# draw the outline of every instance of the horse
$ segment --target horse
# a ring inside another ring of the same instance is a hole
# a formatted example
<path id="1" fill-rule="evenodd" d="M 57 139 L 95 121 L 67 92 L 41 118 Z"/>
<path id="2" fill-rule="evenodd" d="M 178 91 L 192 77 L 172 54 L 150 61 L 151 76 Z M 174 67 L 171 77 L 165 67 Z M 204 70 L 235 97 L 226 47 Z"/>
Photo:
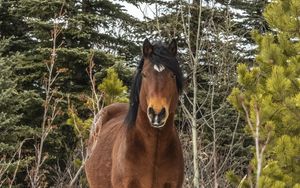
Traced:
<path id="1" fill-rule="evenodd" d="M 88 147 L 88 153 L 89 157 L 86 161 L 85 166 L 85 171 L 90 188 L 181 188 L 183 183 L 184 169 L 183 157 L 180 140 L 174 124 L 174 118 L 177 105 L 183 86 L 183 76 L 176 56 L 178 47 L 174 38 L 169 45 L 164 45 L 160 42 L 152 44 L 146 38 L 143 45 L 143 54 L 140 62 L 137 68 L 133 81 L 130 94 L 129 104 L 116 103 L 103 108 L 98 114 L 90 135 Z"/>

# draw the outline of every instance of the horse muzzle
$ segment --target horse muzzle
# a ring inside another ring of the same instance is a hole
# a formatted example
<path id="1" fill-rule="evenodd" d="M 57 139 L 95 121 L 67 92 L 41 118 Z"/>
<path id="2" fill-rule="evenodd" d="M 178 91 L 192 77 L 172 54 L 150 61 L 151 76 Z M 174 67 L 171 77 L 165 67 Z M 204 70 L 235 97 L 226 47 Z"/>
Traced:
<path id="1" fill-rule="evenodd" d="M 148 107 L 147 111 L 147 115 L 150 123 L 152 127 L 157 128 L 161 128 L 165 125 L 168 115 L 168 113 L 164 107 L 159 110 L 159 112 L 155 111 L 152 107 Z"/>

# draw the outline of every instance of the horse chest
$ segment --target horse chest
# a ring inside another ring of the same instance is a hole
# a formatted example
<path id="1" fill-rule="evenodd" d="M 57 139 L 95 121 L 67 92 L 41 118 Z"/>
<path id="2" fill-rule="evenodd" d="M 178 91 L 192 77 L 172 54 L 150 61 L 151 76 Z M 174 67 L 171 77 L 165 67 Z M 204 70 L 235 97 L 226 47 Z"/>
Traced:
<path id="1" fill-rule="evenodd" d="M 175 141 L 167 144 L 165 143 L 160 143 L 160 140 L 155 140 L 153 144 L 149 144 L 139 137 L 137 137 L 129 143 L 132 144 L 126 146 L 125 154 L 123 159 L 118 163 L 123 163 L 118 165 L 119 169 L 119 172 L 115 179 L 115 182 L 120 182 L 120 184 L 113 187 L 128 187 L 132 188 L 136 187 L 141 188 L 176 188 L 178 183 L 178 178 L 180 178 L 181 163 L 180 156 L 178 156 L 178 151 L 177 146 Z"/>

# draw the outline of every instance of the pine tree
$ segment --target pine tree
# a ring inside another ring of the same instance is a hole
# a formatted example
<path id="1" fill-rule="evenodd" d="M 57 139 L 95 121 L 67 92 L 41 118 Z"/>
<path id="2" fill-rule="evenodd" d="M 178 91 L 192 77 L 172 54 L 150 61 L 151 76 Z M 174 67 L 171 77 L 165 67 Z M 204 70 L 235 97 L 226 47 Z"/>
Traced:
<path id="1" fill-rule="evenodd" d="M 112 68 L 107 69 L 107 75 L 103 80 L 101 84 L 99 84 L 98 88 L 104 95 L 104 101 L 106 105 L 113 104 L 111 103 L 118 102 L 128 102 L 128 98 L 126 97 L 127 93 L 127 87 L 123 85 L 122 79 L 121 81 L 118 77 L 118 76 L 117 72 L 111 67 Z"/>
<path id="2" fill-rule="evenodd" d="M 29 103 L 33 101 L 36 96 L 34 92 L 26 91 L 19 91 L 17 88 L 17 76 L 14 74 L 13 69 L 21 58 L 19 54 L 7 57 L 1 57 L 10 43 L 10 39 L 2 39 L 0 42 L 0 110 L 0 130 L 1 134 L 0 139 L 0 186 L 8 186 L 11 182 L 15 185 L 22 184 L 23 178 L 21 174 L 26 172 L 26 168 L 30 163 L 32 159 L 32 152 L 27 150 L 29 149 L 28 144 L 37 133 L 37 131 L 25 122 L 24 119 L 25 112 L 33 106 Z M 17 172 L 14 178 L 15 170 Z M 17 183 L 13 182 L 14 179 Z"/>
<path id="3" fill-rule="evenodd" d="M 81 97 L 90 94 L 89 77 L 85 70 L 88 66 L 90 50 L 94 49 L 95 74 L 96 82 L 100 83 L 106 73 L 106 69 L 118 62 L 122 62 L 118 70 L 124 83 L 129 84 L 129 74 L 125 64 L 139 53 L 139 48 L 136 43 L 139 39 L 139 33 L 138 21 L 124 11 L 122 6 L 115 2 L 108 0 L 61 1 L 27 0 L 20 1 L 2 0 L 0 4 L 0 37 L 11 38 L 0 56 L 10 59 L 5 66 L 11 67 L 12 74 L 15 78 L 13 87 L 19 92 L 27 92 L 32 94 L 25 97 L 26 107 L 22 107 L 18 112 L 22 114 L 19 121 L 20 125 L 27 125 L 34 130 L 39 130 L 42 118 L 44 94 L 44 80 L 47 70 L 45 63 L 47 63 L 51 54 L 52 40 L 51 31 L 55 21 L 62 30 L 57 39 L 56 71 L 61 73 L 52 87 L 59 91 L 55 97 L 62 97 L 64 101 L 60 105 L 61 110 L 54 124 L 52 132 L 47 138 L 44 149 L 47 159 L 43 168 L 49 173 L 43 181 L 50 186 L 54 185 L 55 178 L 53 172 L 55 166 L 59 164 L 63 171 L 69 156 L 73 154 L 73 149 L 77 144 L 76 130 L 67 125 L 67 95 L 70 95 L 71 103 L 76 105 L 78 116 L 83 119 L 88 119 L 92 114 L 84 104 L 86 97 Z M 26 145 L 27 156 L 34 156 L 34 149 L 33 145 L 38 143 L 38 136 L 34 135 L 30 143 Z M 26 173 L 20 171 L 20 177 L 17 182 L 26 186 Z M 19 145 L 16 140 L 14 145 Z M 28 136 L 32 135 L 24 131 Z M 16 129 L 12 126 L 12 131 Z"/>
<path id="4" fill-rule="evenodd" d="M 137 27 L 135 27 L 138 21 L 125 13 L 121 6 L 108 0 L 98 1 L 70 1 L 63 3 L 63 1 L 44 1 L 38 0 L 32 1 L 26 0 L 18 3 L 15 7 L 16 14 L 25 19 L 27 26 L 31 28 L 28 32 L 31 36 L 33 50 L 27 52 L 26 56 L 30 60 L 28 64 L 20 65 L 19 72 L 25 76 L 23 85 L 27 87 L 34 87 L 29 83 L 38 82 L 35 89 L 39 89 L 42 84 L 40 79 L 45 71 L 43 62 L 48 56 L 50 52 L 51 40 L 51 32 L 53 21 L 59 21 L 62 31 L 57 39 L 57 45 L 61 45 L 57 50 L 57 60 L 58 68 L 63 68 L 67 71 L 60 76 L 57 85 L 62 92 L 72 93 L 85 92 L 88 88 L 89 78 L 85 71 L 89 59 L 90 49 L 94 48 L 95 54 L 94 53 L 95 70 L 99 76 L 97 81 L 102 80 L 106 68 L 113 65 L 119 59 L 128 60 L 135 56 L 139 53 L 139 48 L 132 39 L 136 33 Z"/>
<path id="5" fill-rule="evenodd" d="M 243 64 L 238 65 L 238 79 L 239 87 L 234 89 L 229 98 L 230 102 L 238 109 L 245 112 L 245 119 L 248 120 L 246 131 L 254 137 L 257 141 L 254 157 L 250 165 L 255 176 L 250 175 L 243 185 L 248 185 L 252 182 L 256 182 L 256 187 L 300 187 L 300 162 L 299 160 L 300 148 L 299 144 L 300 140 L 300 84 L 299 80 L 300 70 L 300 32 L 300 1 L 296 0 L 281 0 L 277 1 L 272 1 L 265 10 L 264 16 L 273 32 L 262 34 L 258 32 L 253 32 L 253 37 L 258 45 L 256 60 L 254 65 L 250 67 Z M 259 167 L 259 161 L 261 161 L 261 167 Z M 253 179 L 256 175 L 256 181 Z"/>

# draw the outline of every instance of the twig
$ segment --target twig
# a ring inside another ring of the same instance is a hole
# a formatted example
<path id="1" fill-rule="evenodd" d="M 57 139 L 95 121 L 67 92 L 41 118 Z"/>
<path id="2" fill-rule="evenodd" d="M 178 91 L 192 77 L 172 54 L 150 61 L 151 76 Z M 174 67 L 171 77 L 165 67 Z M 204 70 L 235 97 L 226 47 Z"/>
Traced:
<path id="1" fill-rule="evenodd" d="M 57 19 L 63 17 L 64 11 L 63 13 L 65 2 L 63 2 L 58 17 L 55 18 L 53 24 L 53 29 L 51 32 L 52 44 L 52 48 L 50 56 L 50 64 L 46 63 L 47 68 L 48 72 L 48 76 L 45 83 L 45 96 L 46 94 L 44 105 L 44 110 L 42 122 L 41 126 L 41 130 L 40 143 L 35 146 L 36 152 L 36 156 L 35 167 L 32 169 L 29 177 L 31 186 L 35 188 L 40 186 L 40 176 L 41 178 L 40 170 L 45 161 L 48 156 L 43 156 L 43 149 L 44 143 L 47 137 L 52 129 L 52 124 L 58 114 L 57 106 L 61 99 L 56 100 L 52 103 L 53 99 L 53 95 L 57 91 L 52 89 L 52 87 L 58 76 L 60 72 L 58 72 L 53 76 L 54 72 L 54 68 L 56 63 L 57 53 L 57 47 L 56 43 L 58 35 L 63 31 L 59 26 L 59 25 L 56 21 Z M 52 112 L 50 115 L 49 113 L 52 107 Z"/>

